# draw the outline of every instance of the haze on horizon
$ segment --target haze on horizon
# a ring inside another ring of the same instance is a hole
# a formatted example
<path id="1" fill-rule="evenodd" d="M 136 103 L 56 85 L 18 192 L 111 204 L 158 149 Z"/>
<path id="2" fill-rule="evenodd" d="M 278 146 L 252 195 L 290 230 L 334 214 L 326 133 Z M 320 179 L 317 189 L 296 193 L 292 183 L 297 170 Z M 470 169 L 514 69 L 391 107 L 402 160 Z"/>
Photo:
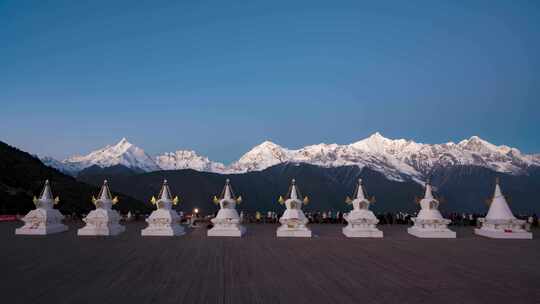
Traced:
<path id="1" fill-rule="evenodd" d="M 2 1 L 0 11 L 0 140 L 29 152 L 61 159 L 73 154 L 85 153 L 118 141 L 123 137 L 152 154 L 189 148 L 213 160 L 229 163 L 265 139 L 292 149 L 319 142 L 346 144 L 362 139 L 377 131 L 390 138 L 404 138 L 426 143 L 457 142 L 475 134 L 497 145 L 505 144 L 529 153 L 540 152 L 540 143 L 537 133 L 540 128 L 540 5 L 533 1 L 468 1 L 462 4 L 451 1 L 381 1 L 374 3 L 359 1 L 328 2 L 324 1 L 243 1 L 169 2 L 93 1 L 89 3 L 70 1 Z"/>

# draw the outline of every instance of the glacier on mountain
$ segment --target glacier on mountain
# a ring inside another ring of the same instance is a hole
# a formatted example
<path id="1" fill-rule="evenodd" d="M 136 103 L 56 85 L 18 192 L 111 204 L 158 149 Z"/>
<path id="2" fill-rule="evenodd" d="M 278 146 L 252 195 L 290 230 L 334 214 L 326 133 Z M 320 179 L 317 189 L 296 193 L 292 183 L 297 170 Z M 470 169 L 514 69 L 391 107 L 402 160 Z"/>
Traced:
<path id="1" fill-rule="evenodd" d="M 248 151 L 239 159 L 228 166 L 199 155 L 195 151 L 186 150 L 164 153 L 153 158 L 145 153 L 144 150 L 131 144 L 124 138 L 115 145 L 106 147 L 82 156 L 70 157 L 60 162 L 49 157 L 41 158 L 44 163 L 67 173 L 74 174 L 83 169 L 95 165 L 105 167 L 121 165 L 146 171 L 190 169 L 225 174 L 259 171 L 281 163 L 306 163 L 326 167 L 334 167 L 352 165 L 371 168 L 382 173 L 389 179 L 401 181 L 409 178 L 422 182 L 434 168 L 458 165 L 472 165 L 486 167 L 498 172 L 514 174 L 522 174 L 531 166 L 540 166 L 540 156 L 523 154 L 517 149 L 506 146 L 496 146 L 476 136 L 463 140 L 458 143 L 425 144 L 403 139 L 387 139 L 378 132 L 368 137 L 349 145 L 325 144 L 310 145 L 296 150 L 288 149 L 269 141 L 264 142 Z"/>
<path id="2" fill-rule="evenodd" d="M 126 138 L 122 138 L 116 145 L 109 145 L 101 149 L 92 152 L 83 156 L 78 155 L 70 157 L 60 162 L 56 161 L 52 161 L 50 157 L 41 159 L 44 164 L 54 167 L 63 172 L 77 172 L 94 165 L 101 167 L 109 167 L 117 165 L 122 165 L 134 169 L 139 169 L 145 171 L 156 171 L 161 169 L 150 156 L 145 153 L 144 150 L 128 142 Z"/>
<path id="3" fill-rule="evenodd" d="M 155 159 L 156 164 L 163 170 L 170 170 L 191 169 L 199 171 L 208 172 L 225 172 L 225 165 L 221 163 L 217 162 L 212 162 L 206 157 L 198 155 L 195 151 L 185 150 L 179 150 L 175 152 L 168 152 L 161 155 L 156 156 Z"/>

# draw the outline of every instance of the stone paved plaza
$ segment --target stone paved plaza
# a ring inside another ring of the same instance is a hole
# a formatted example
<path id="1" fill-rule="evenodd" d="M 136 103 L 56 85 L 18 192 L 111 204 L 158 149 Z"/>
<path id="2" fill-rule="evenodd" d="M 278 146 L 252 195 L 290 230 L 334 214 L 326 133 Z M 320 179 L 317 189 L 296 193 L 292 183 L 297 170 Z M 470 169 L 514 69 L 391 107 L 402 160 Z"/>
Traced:
<path id="1" fill-rule="evenodd" d="M 407 234 L 404 225 L 382 226 L 385 239 L 347 239 L 341 233 L 341 225 L 310 225 L 316 237 L 309 239 L 277 239 L 274 234 L 278 225 L 266 224 L 247 225 L 247 235 L 243 238 L 208 238 L 205 229 L 187 229 L 187 235 L 179 237 L 140 237 L 140 230 L 145 227 L 144 222 L 128 223 L 126 232 L 116 237 L 76 237 L 76 230 L 83 225 L 71 225 L 68 232 L 46 236 L 14 236 L 14 230 L 21 223 L 0 223 L 1 260 L 0 265 L 2 276 L 0 295 L 3 303 L 295 303 L 540 303 L 540 234 L 535 230 L 535 240 L 493 240 L 474 236 L 472 227 L 450 227 L 457 232 L 457 239 L 417 239 Z"/>

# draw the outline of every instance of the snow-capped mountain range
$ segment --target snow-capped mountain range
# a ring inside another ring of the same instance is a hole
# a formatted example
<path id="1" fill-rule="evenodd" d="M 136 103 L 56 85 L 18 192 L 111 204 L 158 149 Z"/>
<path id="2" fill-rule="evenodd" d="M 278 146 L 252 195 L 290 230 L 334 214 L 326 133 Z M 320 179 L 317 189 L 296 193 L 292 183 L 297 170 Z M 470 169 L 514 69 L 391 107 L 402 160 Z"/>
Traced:
<path id="1" fill-rule="evenodd" d="M 367 138 L 348 145 L 328 144 L 320 144 L 308 146 L 295 150 L 282 147 L 270 141 L 266 141 L 250 150 L 237 161 L 227 166 L 199 155 L 195 151 L 183 150 L 166 153 L 152 157 L 139 148 L 130 143 L 124 138 L 115 145 L 107 146 L 83 156 L 73 156 L 61 161 L 48 157 L 41 158 L 45 164 L 75 176 L 79 171 L 94 165 L 105 167 L 123 165 L 129 168 L 145 171 L 192 169 L 200 171 L 219 173 L 240 173 L 263 170 L 274 165 L 287 162 L 296 163 L 306 163 L 326 167 L 335 167 L 348 165 L 365 166 L 380 172 L 390 179 L 400 181 L 410 178 L 422 182 L 434 167 L 460 165 L 475 165 L 489 168 L 495 171 L 513 174 L 523 174 L 530 166 L 540 166 L 540 155 L 522 154 L 518 149 L 505 146 L 497 146 L 475 136 L 457 143 L 450 142 L 442 144 L 425 144 L 403 139 L 389 139 L 376 132 Z"/>

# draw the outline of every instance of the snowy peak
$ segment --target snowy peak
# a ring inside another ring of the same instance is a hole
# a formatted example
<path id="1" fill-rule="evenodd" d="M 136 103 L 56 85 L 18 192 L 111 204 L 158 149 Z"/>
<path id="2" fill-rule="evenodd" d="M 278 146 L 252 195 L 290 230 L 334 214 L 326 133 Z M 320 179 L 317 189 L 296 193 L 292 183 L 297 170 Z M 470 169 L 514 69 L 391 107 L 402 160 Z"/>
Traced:
<path id="1" fill-rule="evenodd" d="M 267 141 L 263 141 L 262 143 L 252 149 L 261 148 L 271 148 L 269 149 L 276 148 L 280 148 L 282 147 L 278 145 L 271 141 L 265 140 Z"/>
<path id="2" fill-rule="evenodd" d="M 358 143 L 375 144 L 386 144 L 390 142 L 392 142 L 392 140 L 383 136 L 381 133 L 377 132 L 376 132 L 364 139 L 359 141 Z"/>
<path id="3" fill-rule="evenodd" d="M 264 141 L 264 142 L 253 148 L 245 154 L 236 162 L 231 165 L 228 171 L 241 173 L 242 172 L 263 170 L 264 169 L 277 164 L 289 161 L 290 157 L 290 151 L 270 141 Z"/>
<path id="4" fill-rule="evenodd" d="M 118 165 L 122 165 L 131 168 L 141 169 L 145 171 L 153 171 L 161 169 L 156 164 L 153 159 L 144 152 L 144 150 L 130 143 L 126 138 L 122 138 L 116 145 L 109 145 L 101 149 L 92 152 L 83 156 L 73 156 L 61 162 L 64 164 L 77 167 L 79 167 L 81 171 L 83 169 L 95 165 L 102 167 L 108 167 Z"/>
<path id="5" fill-rule="evenodd" d="M 265 141 L 260 144 L 256 146 L 249 151 L 244 156 L 252 154 L 270 153 L 273 154 L 281 154 L 285 153 L 285 149 L 279 145 L 276 144 L 270 141 Z"/>
<path id="6" fill-rule="evenodd" d="M 158 166 L 163 170 L 170 170 L 191 169 L 199 171 L 214 172 L 221 172 L 225 171 L 225 167 L 222 163 L 210 161 L 207 157 L 199 156 L 195 151 L 187 150 L 179 150 L 175 152 L 168 152 L 161 155 L 156 156 L 155 161 Z"/>
<path id="7" fill-rule="evenodd" d="M 359 150 L 368 152 L 373 153 L 386 153 L 395 154 L 399 150 L 406 148 L 410 150 L 416 150 L 420 148 L 422 144 L 418 144 L 412 141 L 408 141 L 404 139 L 400 139 L 394 140 L 384 137 L 378 132 L 376 132 L 367 138 L 354 143 L 349 146 Z"/>
<path id="8" fill-rule="evenodd" d="M 125 151 L 134 146 L 124 137 L 113 147 L 119 151 Z"/>
<path id="9" fill-rule="evenodd" d="M 517 149 L 506 146 L 505 145 L 497 146 L 488 142 L 488 141 L 484 140 L 477 136 L 473 136 L 468 139 L 462 141 L 457 144 L 460 147 L 465 150 L 481 153 L 499 153 L 506 154 L 512 151 L 515 153 L 519 153 L 521 152 Z"/>

